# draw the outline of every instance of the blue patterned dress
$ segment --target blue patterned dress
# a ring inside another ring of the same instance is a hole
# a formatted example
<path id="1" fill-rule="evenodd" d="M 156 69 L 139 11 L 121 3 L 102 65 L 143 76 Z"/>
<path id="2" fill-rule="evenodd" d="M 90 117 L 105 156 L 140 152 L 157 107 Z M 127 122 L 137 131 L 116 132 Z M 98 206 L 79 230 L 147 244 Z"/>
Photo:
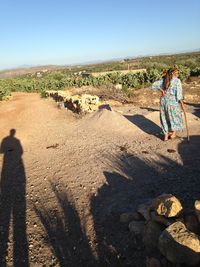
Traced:
<path id="1" fill-rule="evenodd" d="M 172 78 L 170 85 L 166 92 L 166 95 L 160 97 L 160 117 L 162 128 L 164 133 L 168 133 L 171 131 L 178 131 L 182 130 L 184 126 L 183 123 L 182 112 L 181 108 L 179 104 L 179 101 L 183 99 L 182 91 L 182 87 L 180 79 L 176 78 Z M 152 89 L 157 90 L 163 89 L 164 91 L 164 81 L 163 79 L 153 83 L 152 88 Z"/>

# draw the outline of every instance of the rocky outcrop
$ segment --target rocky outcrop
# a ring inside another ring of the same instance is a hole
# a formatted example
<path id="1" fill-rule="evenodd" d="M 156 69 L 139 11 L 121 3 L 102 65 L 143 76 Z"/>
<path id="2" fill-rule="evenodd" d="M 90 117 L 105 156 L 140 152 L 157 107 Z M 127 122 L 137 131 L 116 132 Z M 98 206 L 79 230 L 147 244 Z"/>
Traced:
<path id="1" fill-rule="evenodd" d="M 62 102 L 64 103 L 64 107 L 76 113 L 87 113 L 92 112 L 97 110 L 100 104 L 99 97 L 95 95 L 86 94 L 78 95 L 70 95 L 72 94 L 68 91 L 46 91 L 45 94 L 46 97 L 51 97 L 57 102 Z"/>
<path id="2" fill-rule="evenodd" d="M 71 110 L 76 113 L 89 113 L 97 110 L 100 103 L 99 101 L 99 97 L 94 95 L 84 94 L 82 95 L 76 95 L 72 96 L 68 99 L 66 99 L 64 103 L 65 107 Z"/>
<path id="3" fill-rule="evenodd" d="M 184 210 L 179 200 L 174 196 L 170 194 L 163 194 L 150 201 L 146 201 L 145 203 L 141 204 L 133 211 L 125 213 L 120 216 L 120 221 L 128 224 L 129 229 L 135 238 L 139 237 L 139 239 L 143 241 L 147 257 L 146 266 L 151 267 L 164 266 L 171 267 L 184 265 L 185 266 L 200 266 L 200 200 L 196 201 L 193 209 Z"/>

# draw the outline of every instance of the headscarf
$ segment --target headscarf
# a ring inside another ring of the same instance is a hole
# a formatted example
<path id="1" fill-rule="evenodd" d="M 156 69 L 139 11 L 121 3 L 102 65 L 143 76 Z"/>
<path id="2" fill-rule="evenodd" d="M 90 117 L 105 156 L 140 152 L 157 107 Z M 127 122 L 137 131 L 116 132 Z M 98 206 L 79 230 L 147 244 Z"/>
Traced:
<path id="1" fill-rule="evenodd" d="M 167 90 L 169 88 L 171 80 L 172 80 L 173 76 L 174 73 L 178 71 L 179 70 L 175 67 L 171 68 L 164 72 L 162 78 L 163 76 L 163 84 L 164 90 Z"/>

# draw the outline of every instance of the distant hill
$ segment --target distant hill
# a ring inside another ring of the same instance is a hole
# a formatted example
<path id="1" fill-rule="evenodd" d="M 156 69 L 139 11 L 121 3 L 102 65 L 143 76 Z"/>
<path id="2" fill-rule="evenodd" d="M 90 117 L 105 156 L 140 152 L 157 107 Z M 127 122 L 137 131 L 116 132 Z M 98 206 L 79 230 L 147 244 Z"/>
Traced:
<path id="1" fill-rule="evenodd" d="M 138 56 L 132 57 L 120 58 L 101 61 L 102 60 L 94 61 L 89 61 L 84 63 L 68 65 L 51 65 L 37 66 L 23 65 L 17 68 L 5 70 L 0 71 L 0 79 L 9 78 L 20 76 L 28 74 L 33 74 L 39 72 L 55 71 L 60 70 L 67 74 L 77 72 L 86 71 L 90 73 L 97 72 L 102 72 L 124 70 L 132 70 L 136 69 L 147 68 L 148 63 L 150 65 L 154 63 L 162 63 L 170 65 L 179 64 L 184 65 L 188 60 L 190 61 L 194 60 L 195 65 L 199 61 L 200 57 L 200 50 L 196 49 L 191 52 L 184 52 L 171 54 L 163 53 L 164 54 Z"/>
<path id="2" fill-rule="evenodd" d="M 67 67 L 65 66 L 55 65 L 37 66 L 32 67 L 28 67 L 28 65 L 22 67 L 6 70 L 0 71 L 0 79 L 16 77 L 17 76 L 23 75 L 31 73 L 34 73 L 42 71 L 44 72 L 47 71 L 59 70 Z"/>

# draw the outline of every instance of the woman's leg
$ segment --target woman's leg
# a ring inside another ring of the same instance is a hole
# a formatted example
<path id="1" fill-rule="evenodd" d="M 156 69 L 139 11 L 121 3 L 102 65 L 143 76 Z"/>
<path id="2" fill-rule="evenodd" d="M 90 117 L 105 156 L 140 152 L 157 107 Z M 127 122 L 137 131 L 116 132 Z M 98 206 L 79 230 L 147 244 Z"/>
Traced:
<path id="1" fill-rule="evenodd" d="M 170 125 L 171 131 L 170 138 L 173 139 L 176 137 L 176 132 L 183 129 L 183 122 L 182 113 L 179 106 L 175 105 L 170 105 L 169 108 L 169 113 Z"/>
<path id="2" fill-rule="evenodd" d="M 171 139 L 174 139 L 176 136 L 176 131 L 172 131 L 171 135 L 170 136 Z"/>
<path id="3" fill-rule="evenodd" d="M 169 138 L 169 134 L 168 133 L 164 133 L 164 141 L 167 141 Z"/>
<path id="4" fill-rule="evenodd" d="M 160 114 L 160 119 L 164 135 L 164 141 L 167 141 L 169 137 L 169 132 L 167 120 L 166 115 L 165 109 L 164 105 L 161 105 Z"/>

